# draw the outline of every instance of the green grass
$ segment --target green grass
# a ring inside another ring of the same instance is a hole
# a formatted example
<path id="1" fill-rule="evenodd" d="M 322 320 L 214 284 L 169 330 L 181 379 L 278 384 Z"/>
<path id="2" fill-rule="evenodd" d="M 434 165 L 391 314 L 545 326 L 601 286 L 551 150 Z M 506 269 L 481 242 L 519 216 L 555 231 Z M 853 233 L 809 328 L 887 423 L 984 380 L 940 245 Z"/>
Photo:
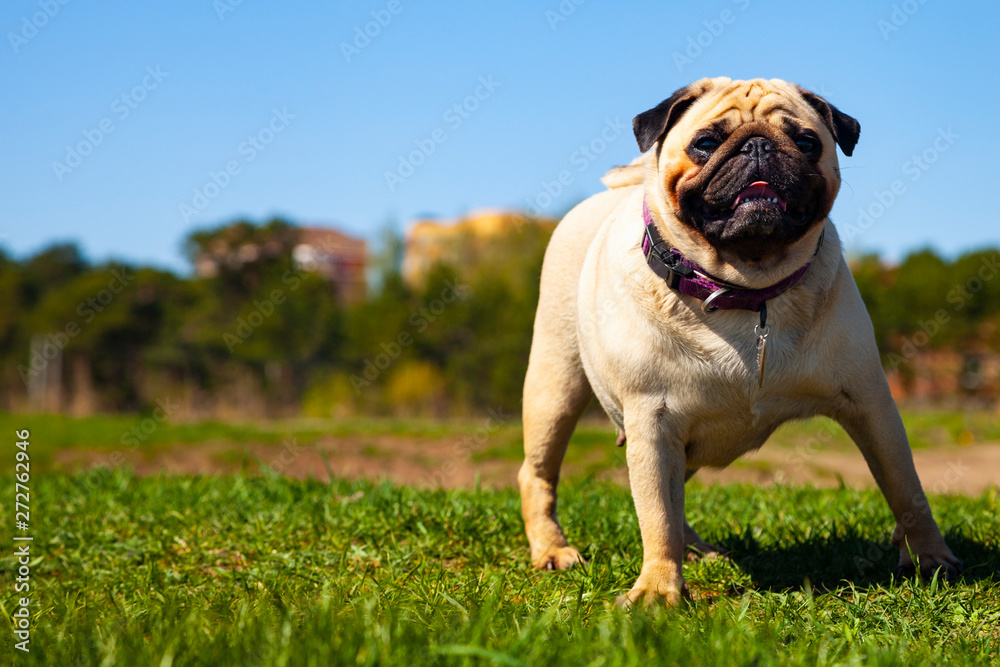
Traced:
<path id="1" fill-rule="evenodd" d="M 297 481 L 278 477 L 140 478 L 118 471 L 104 475 L 35 474 L 32 481 L 34 624 L 30 654 L 16 654 L 16 665 L 487 665 L 978 664 L 996 663 L 1000 654 L 1000 514 L 995 490 L 974 498 L 937 496 L 931 500 L 948 540 L 967 568 L 957 583 L 891 581 L 896 555 L 888 543 L 891 517 L 878 492 L 737 486 L 692 487 L 687 497 L 688 516 L 704 537 L 732 549 L 732 560 L 684 565 L 695 599 L 676 609 L 619 611 L 610 604 L 636 578 L 642 559 L 637 525 L 628 491 L 610 484 L 580 481 L 567 485 L 561 498 L 562 515 L 571 540 L 583 550 L 591 566 L 564 573 L 535 572 L 529 567 L 515 491 L 425 491 L 367 483 Z M 13 485 L 5 474 L 0 489 L 4 517 L 13 518 Z M 15 594 L 5 585 L 1 612 L 10 620 Z M 6 547 L 0 564 L 9 578 L 15 565 Z M 0 633 L 5 649 L 13 643 L 9 620 Z"/>

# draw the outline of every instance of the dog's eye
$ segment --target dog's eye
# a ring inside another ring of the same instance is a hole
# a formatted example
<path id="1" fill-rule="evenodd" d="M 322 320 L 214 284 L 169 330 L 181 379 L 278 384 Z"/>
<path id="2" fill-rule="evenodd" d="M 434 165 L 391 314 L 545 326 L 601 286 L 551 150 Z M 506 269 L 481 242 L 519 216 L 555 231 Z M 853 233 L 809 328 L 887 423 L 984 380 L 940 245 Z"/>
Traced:
<path id="1" fill-rule="evenodd" d="M 718 148 L 720 144 L 716 139 L 709 137 L 704 137 L 699 139 L 694 143 L 694 147 L 699 150 L 707 153 L 711 153 Z"/>
<path id="2" fill-rule="evenodd" d="M 815 151 L 818 147 L 818 142 L 810 137 L 801 137 L 795 141 L 797 147 L 804 153 L 810 153 Z"/>

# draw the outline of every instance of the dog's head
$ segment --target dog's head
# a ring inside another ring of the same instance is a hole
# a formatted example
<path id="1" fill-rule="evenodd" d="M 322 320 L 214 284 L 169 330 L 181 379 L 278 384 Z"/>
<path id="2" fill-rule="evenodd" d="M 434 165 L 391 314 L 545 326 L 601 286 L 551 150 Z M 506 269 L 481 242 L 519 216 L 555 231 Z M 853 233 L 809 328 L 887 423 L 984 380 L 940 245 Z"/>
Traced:
<path id="1" fill-rule="evenodd" d="M 701 256 L 708 268 L 727 265 L 739 274 L 780 271 L 778 266 L 802 256 L 806 245 L 815 245 L 839 189 L 840 181 L 836 144 L 849 157 L 858 141 L 861 125 L 819 96 L 779 79 L 734 81 L 727 78 L 702 79 L 678 91 L 656 107 L 635 117 L 633 125 L 636 138 L 643 153 L 655 147 L 656 178 L 647 179 L 647 200 L 658 207 L 672 239 L 685 252 Z"/>

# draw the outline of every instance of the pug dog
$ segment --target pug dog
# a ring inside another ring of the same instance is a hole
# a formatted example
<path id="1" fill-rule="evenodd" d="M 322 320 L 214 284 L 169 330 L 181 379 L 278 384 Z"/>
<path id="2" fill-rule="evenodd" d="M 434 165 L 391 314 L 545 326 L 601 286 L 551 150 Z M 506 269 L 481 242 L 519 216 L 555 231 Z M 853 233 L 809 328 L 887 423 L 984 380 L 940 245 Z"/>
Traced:
<path id="1" fill-rule="evenodd" d="M 681 562 L 694 555 L 718 555 L 720 549 L 703 541 L 684 518 L 684 483 L 702 467 L 720 468 L 760 446 L 782 422 L 824 414 L 840 423 L 860 448 L 897 521 L 892 538 L 900 553 L 900 571 L 959 573 L 961 566 L 943 539 L 917 475 L 905 431 L 882 369 L 870 319 L 842 254 L 840 242 L 829 215 L 841 183 L 836 146 L 850 157 L 860 136 L 860 123 L 815 94 L 779 79 L 735 81 L 723 77 L 698 80 L 634 119 L 634 133 L 642 156 L 603 177 L 608 189 L 579 204 L 558 224 L 545 254 L 523 403 L 525 459 L 518 476 L 524 523 L 535 568 L 562 569 L 584 562 L 578 550 L 570 546 L 556 517 L 557 488 L 562 460 L 578 418 L 595 394 L 625 442 L 630 485 L 642 537 L 643 563 L 637 582 L 618 603 L 659 600 L 674 606 L 686 592 Z"/>

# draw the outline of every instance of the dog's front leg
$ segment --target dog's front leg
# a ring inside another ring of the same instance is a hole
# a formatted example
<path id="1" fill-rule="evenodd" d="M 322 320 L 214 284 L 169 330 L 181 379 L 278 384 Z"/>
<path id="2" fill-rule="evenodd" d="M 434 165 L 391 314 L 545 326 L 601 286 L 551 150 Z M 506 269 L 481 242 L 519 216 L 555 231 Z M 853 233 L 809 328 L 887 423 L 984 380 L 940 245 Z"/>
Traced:
<path id="1" fill-rule="evenodd" d="M 915 569 L 911 553 L 918 557 L 921 573 L 928 576 L 941 567 L 946 575 L 961 572 L 961 564 L 946 544 L 931 511 L 916 471 L 904 426 L 880 369 L 878 375 L 865 385 L 864 396 L 844 401 L 834 415 L 855 442 L 863 454 L 897 521 L 891 541 L 900 549 L 899 569 L 902 573 Z"/>
<path id="2" fill-rule="evenodd" d="M 629 479 L 643 542 L 643 563 L 640 575 L 630 591 L 618 599 L 619 605 L 628 606 L 640 600 L 647 603 L 659 600 L 671 606 L 678 604 L 685 589 L 682 568 L 685 550 L 684 488 L 685 476 L 685 456 L 682 448 L 664 435 L 660 421 L 651 414 L 643 414 L 641 419 L 629 420 L 626 409 L 626 430 L 628 437 L 626 456 L 629 472 Z"/>

